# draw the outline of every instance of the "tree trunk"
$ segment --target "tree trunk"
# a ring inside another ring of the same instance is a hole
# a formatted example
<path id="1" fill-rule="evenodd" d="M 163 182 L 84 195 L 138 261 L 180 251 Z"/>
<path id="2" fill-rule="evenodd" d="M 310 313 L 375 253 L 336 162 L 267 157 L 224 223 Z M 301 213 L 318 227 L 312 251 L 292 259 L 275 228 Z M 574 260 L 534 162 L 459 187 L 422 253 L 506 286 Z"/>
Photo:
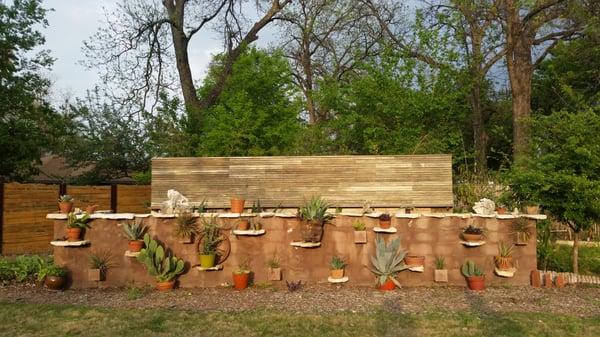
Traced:
<path id="1" fill-rule="evenodd" d="M 312 59 L 311 61 L 310 48 L 311 48 L 310 39 L 307 35 L 303 37 L 301 60 L 302 70 L 304 74 L 304 86 L 303 90 L 306 101 L 306 106 L 308 114 L 309 120 L 309 125 L 315 125 L 318 121 L 318 116 L 313 94 L 314 90 L 313 89 L 314 84 L 313 78 Z"/>
<path id="2" fill-rule="evenodd" d="M 579 240 L 579 238 L 580 232 L 574 232 L 574 236 L 573 253 L 573 271 L 575 274 L 579 274 L 578 261 Z"/>
<path id="3" fill-rule="evenodd" d="M 481 103 L 481 90 L 480 83 L 474 83 L 473 87 L 471 91 L 471 95 L 472 121 L 473 135 L 475 154 L 475 172 L 480 175 L 485 175 L 487 172 L 487 143 L 488 137 L 485 128 L 484 114 Z"/>

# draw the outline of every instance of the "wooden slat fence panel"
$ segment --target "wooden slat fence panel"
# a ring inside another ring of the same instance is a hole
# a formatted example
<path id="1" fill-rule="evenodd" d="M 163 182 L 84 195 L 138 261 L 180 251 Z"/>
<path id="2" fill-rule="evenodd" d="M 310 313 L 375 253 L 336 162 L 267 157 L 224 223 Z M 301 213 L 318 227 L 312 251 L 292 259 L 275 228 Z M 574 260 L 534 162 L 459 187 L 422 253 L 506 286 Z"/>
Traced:
<path id="1" fill-rule="evenodd" d="M 174 189 L 182 193 L 195 203 L 206 200 L 211 208 L 225 208 L 229 206 L 229 197 L 236 195 L 244 196 L 248 200 L 260 199 L 263 206 L 272 207 L 280 205 L 284 207 L 297 207 L 306 199 L 314 195 L 321 195 L 337 207 L 361 207 L 367 199 L 375 207 L 453 207 L 451 155 L 411 155 L 409 156 L 348 156 L 242 157 L 154 158 L 152 164 L 152 206 L 159 206 L 166 198 L 166 194 L 169 189 Z"/>
<path id="2" fill-rule="evenodd" d="M 120 212 L 145 213 L 149 212 L 148 208 L 151 198 L 151 185 L 117 185 L 117 211 Z"/>
<path id="3" fill-rule="evenodd" d="M 75 198 L 74 207 L 84 209 L 87 205 L 92 204 L 98 204 L 98 210 L 111 210 L 111 186 L 73 186 L 69 185 L 67 188 L 67 193 Z"/>

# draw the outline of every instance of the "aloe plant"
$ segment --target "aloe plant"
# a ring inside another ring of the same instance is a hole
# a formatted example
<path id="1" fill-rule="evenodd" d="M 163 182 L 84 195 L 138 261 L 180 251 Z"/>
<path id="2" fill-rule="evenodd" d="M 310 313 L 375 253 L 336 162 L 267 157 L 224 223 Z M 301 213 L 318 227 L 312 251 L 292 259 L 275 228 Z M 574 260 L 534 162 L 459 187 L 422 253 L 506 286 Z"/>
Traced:
<path id="1" fill-rule="evenodd" d="M 150 275 L 154 277 L 159 282 L 165 282 L 173 280 L 184 271 L 184 261 L 174 256 L 169 256 L 164 249 L 156 240 L 152 239 L 147 232 L 144 236 L 145 247 L 140 252 L 139 256 L 137 257 L 138 261 L 145 265 Z"/>
<path id="2" fill-rule="evenodd" d="M 378 284 L 384 284 L 388 278 L 392 280 L 396 286 L 400 287 L 400 283 L 395 279 L 395 275 L 399 272 L 408 268 L 403 262 L 406 252 L 400 248 L 400 238 L 396 238 L 387 245 L 381 237 L 377 236 L 376 241 L 376 255 L 371 257 L 371 262 L 374 267 L 369 269 L 378 276 Z"/>
<path id="3" fill-rule="evenodd" d="M 139 223 L 123 223 L 122 226 L 123 230 L 128 238 L 128 239 L 133 241 L 142 239 L 147 229 L 146 226 L 144 226 Z"/>
<path id="4" fill-rule="evenodd" d="M 330 269 L 335 270 L 344 269 L 347 264 L 346 263 L 341 257 L 337 256 L 333 256 L 331 260 L 330 261 Z"/>
<path id="5" fill-rule="evenodd" d="M 466 277 L 480 276 L 484 276 L 484 274 L 482 270 L 472 261 L 469 260 L 463 265 L 461 270 L 463 275 Z"/>
<path id="6" fill-rule="evenodd" d="M 323 224 L 333 218 L 332 214 L 327 213 L 327 209 L 331 207 L 331 206 L 326 200 L 319 196 L 314 196 L 301 207 L 299 211 L 299 215 L 301 219 L 318 224 Z"/>

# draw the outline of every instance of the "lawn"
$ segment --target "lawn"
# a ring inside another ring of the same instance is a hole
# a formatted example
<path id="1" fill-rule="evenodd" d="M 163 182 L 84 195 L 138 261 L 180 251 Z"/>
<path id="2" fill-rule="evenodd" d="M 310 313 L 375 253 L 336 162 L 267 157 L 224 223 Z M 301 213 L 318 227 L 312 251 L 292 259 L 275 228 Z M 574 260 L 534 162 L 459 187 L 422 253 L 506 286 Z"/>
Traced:
<path id="1" fill-rule="evenodd" d="M 480 336 L 600 336 L 600 317 L 590 318 L 580 318 L 575 316 L 535 313 L 524 313 L 510 312 L 506 314 L 466 312 L 457 313 L 443 312 L 417 314 L 403 314 L 399 312 L 375 310 L 367 314 L 344 312 L 323 315 L 259 310 L 232 313 L 220 312 L 198 312 L 158 309 L 129 310 L 66 305 L 43 305 L 0 302 L 0 335 L 5 336 L 201 336 Z"/>

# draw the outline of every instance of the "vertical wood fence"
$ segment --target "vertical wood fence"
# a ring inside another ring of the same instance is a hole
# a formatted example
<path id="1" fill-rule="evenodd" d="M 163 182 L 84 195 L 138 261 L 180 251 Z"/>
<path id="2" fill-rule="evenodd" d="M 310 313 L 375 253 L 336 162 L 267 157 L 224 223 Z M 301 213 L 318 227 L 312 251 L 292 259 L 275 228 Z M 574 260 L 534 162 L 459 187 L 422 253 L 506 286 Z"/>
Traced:
<path id="1" fill-rule="evenodd" d="M 119 212 L 145 213 L 151 197 L 150 185 L 123 185 L 95 186 L 76 186 L 53 184 L 36 184 L 0 183 L 0 234 L 1 238 L 0 251 L 2 255 L 43 253 L 52 251 L 49 243 L 53 238 L 53 231 L 52 222 L 46 219 L 47 214 L 57 211 L 58 195 L 63 194 L 71 194 L 75 199 L 74 207 L 84 208 L 87 204 L 97 204 L 99 210 L 111 210 Z"/>

